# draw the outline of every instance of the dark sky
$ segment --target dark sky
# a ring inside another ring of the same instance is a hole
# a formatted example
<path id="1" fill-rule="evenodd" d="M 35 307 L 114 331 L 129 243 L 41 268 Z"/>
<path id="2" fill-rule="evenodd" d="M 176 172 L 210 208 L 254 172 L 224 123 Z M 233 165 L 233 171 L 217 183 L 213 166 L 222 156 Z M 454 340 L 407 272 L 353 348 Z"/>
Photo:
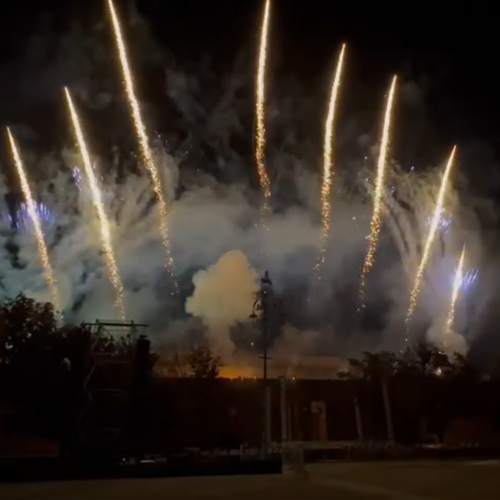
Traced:
<path id="1" fill-rule="evenodd" d="M 273 37 L 279 48 L 282 61 L 291 66 L 295 65 L 304 77 L 324 72 L 329 66 L 341 42 L 347 42 L 349 47 L 351 76 L 383 85 L 393 73 L 429 86 L 428 111 L 443 130 L 443 136 L 451 140 L 470 139 L 475 136 L 495 141 L 500 130 L 497 118 L 500 107 L 498 95 L 500 76 L 494 69 L 499 47 L 496 22 L 489 9 L 476 2 L 461 6 L 455 4 L 448 10 L 433 3 L 377 2 L 367 9 L 358 2 L 332 2 L 317 0 L 274 0 L 273 5 Z M 208 44 L 213 44 L 220 51 L 232 51 L 248 43 L 259 20 L 261 2 L 257 0 L 219 1 L 200 2 L 195 0 L 176 2 L 161 0 L 147 0 L 139 3 L 141 10 L 153 20 L 157 35 L 167 42 L 175 40 L 175 45 L 189 45 L 193 53 L 202 54 Z M 381 4 L 380 10 L 373 8 Z"/>
<path id="2" fill-rule="evenodd" d="M 498 44 L 494 15 L 486 3 L 455 4 L 448 10 L 434 3 L 385 3 L 378 11 L 373 3 L 368 9 L 358 2 L 331 2 L 315 0 L 273 0 L 272 36 L 279 68 L 292 68 L 306 81 L 328 73 L 340 43 L 346 41 L 349 47 L 348 78 L 351 86 L 357 82 L 383 89 L 393 72 L 401 75 L 402 81 L 413 80 L 426 89 L 426 117 L 439 134 L 443 143 L 479 140 L 496 149 L 500 130 L 497 119 L 500 109 L 498 94 L 500 78 L 496 71 Z M 138 9 L 149 21 L 156 39 L 178 56 L 196 60 L 208 53 L 220 59 L 232 59 L 243 49 L 251 49 L 255 40 L 255 29 L 260 19 L 262 2 L 255 0 L 137 0 Z M 105 13 L 105 1 L 85 0 L 61 1 L 40 0 L 29 4 L 22 2 L 0 2 L 0 62 L 6 63 L 20 53 L 28 36 L 41 26 L 41 20 L 50 16 L 53 26 L 60 30 L 65 30 L 71 20 L 79 19 L 85 23 L 97 23 Z M 122 10 L 126 1 L 115 1 Z"/>
<path id="3" fill-rule="evenodd" d="M 443 161 L 454 143 L 459 144 L 459 155 L 471 182 L 484 177 L 479 190 L 491 198 L 500 196 L 500 171 L 497 167 L 499 156 L 500 75 L 496 71 L 499 50 L 497 18 L 493 13 L 494 3 L 453 3 L 447 11 L 446 4 L 398 2 L 335 2 L 323 0 L 272 0 L 270 81 L 274 89 L 279 89 L 285 74 L 294 74 L 312 96 L 319 93 L 323 102 L 340 44 L 346 41 L 348 49 L 343 98 L 349 101 L 345 107 L 359 112 L 366 107 L 375 132 L 381 115 L 382 97 L 394 72 L 400 76 L 401 85 L 413 83 L 425 97 L 420 113 L 425 116 L 426 134 L 418 138 L 421 150 L 435 149 L 431 156 L 433 161 Z M 147 21 L 157 42 L 177 60 L 196 63 L 209 56 L 216 62 L 229 64 L 243 53 L 253 64 L 263 2 L 259 0 L 137 0 L 138 9 Z M 10 66 L 24 53 L 27 40 L 35 33 L 47 32 L 53 36 L 68 30 L 75 19 L 87 28 L 107 20 L 105 0 L 36 0 L 38 2 L 0 1 L 0 67 Z M 3 102 L 0 95 L 0 122 L 11 118 L 5 110 L 8 103 L 13 109 L 26 103 Z M 33 128 L 41 134 L 54 107 L 50 108 Z M 477 150 L 468 160 L 465 151 L 472 144 L 479 144 L 484 157 L 478 161 Z M 114 0 L 122 15 L 133 0 Z M 394 141 L 395 156 L 399 159 L 404 136 Z M 412 122 L 412 116 L 398 117 L 398 128 L 402 122 Z M 497 234 L 497 218 L 487 228 Z M 493 153 L 494 163 L 484 155 L 490 148 Z M 411 126 L 407 125 L 403 136 L 411 135 Z M 148 77 L 140 81 L 141 90 L 148 82 Z M 497 169 L 496 177 L 493 181 L 492 168 Z M 321 121 L 314 117 L 319 131 Z M 162 103 L 155 106 L 163 113 Z M 113 133 L 112 127 L 107 127 L 106 133 Z M 488 162 L 487 170 L 480 166 Z M 115 50 L 110 42 L 109 51 Z"/>

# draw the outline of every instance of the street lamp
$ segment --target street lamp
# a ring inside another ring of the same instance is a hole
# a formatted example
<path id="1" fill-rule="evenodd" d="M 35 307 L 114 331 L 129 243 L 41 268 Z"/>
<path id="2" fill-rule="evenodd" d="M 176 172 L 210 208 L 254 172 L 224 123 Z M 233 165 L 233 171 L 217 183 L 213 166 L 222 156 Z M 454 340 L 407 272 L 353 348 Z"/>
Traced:
<path id="1" fill-rule="evenodd" d="M 260 288 L 256 299 L 253 304 L 252 312 L 249 318 L 259 322 L 262 340 L 262 350 L 263 370 L 263 409 L 264 413 L 263 418 L 263 451 L 265 454 L 271 442 L 270 394 L 268 384 L 268 359 L 271 359 L 268 355 L 269 312 L 269 308 L 277 305 L 273 298 L 273 292 L 272 283 L 267 270 L 260 281 Z"/>

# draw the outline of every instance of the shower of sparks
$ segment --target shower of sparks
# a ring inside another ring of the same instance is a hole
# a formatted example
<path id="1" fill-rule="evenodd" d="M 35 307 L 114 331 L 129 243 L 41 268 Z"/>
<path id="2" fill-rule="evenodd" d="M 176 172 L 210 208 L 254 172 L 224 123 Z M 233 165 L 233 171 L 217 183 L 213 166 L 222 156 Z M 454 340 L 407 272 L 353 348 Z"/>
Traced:
<path id="1" fill-rule="evenodd" d="M 31 231 L 33 226 L 27 205 L 24 203 L 20 203 L 19 207 L 13 215 L 8 211 L 2 213 L 2 218 L 5 223 L 9 224 L 11 228 L 18 231 L 27 232 Z M 52 213 L 47 206 L 42 203 L 38 203 L 34 201 L 37 214 L 39 220 L 43 226 L 53 226 L 56 222 L 56 217 Z"/>
<path id="2" fill-rule="evenodd" d="M 390 141 L 391 123 L 393 104 L 397 80 L 397 76 L 394 75 L 388 95 L 383 124 L 382 135 L 378 160 L 377 165 L 377 174 L 374 197 L 373 208 L 373 212 L 370 227 L 370 232 L 367 255 L 366 255 L 361 274 L 360 287 L 360 296 L 363 301 L 364 298 L 367 275 L 373 266 L 381 224 L 381 215 L 383 202 L 385 173 Z"/>
<path id="3" fill-rule="evenodd" d="M 261 28 L 256 83 L 255 112 L 256 118 L 255 143 L 255 159 L 259 180 L 260 187 L 264 197 L 262 208 L 262 223 L 265 227 L 265 220 L 270 210 L 271 182 L 267 171 L 265 162 L 266 144 L 266 125 L 265 121 L 266 115 L 266 70 L 268 47 L 268 37 L 270 13 L 270 0 L 266 0 Z"/>
<path id="4" fill-rule="evenodd" d="M 119 313 L 122 321 L 126 321 L 123 286 L 116 261 L 113 247 L 109 224 L 104 207 L 101 194 L 96 177 L 93 170 L 91 161 L 80 121 L 69 90 L 66 87 L 64 90 L 75 137 L 80 152 L 92 195 L 92 200 L 96 211 L 100 226 L 101 240 L 110 279 L 115 291 L 115 306 Z"/>
<path id="5" fill-rule="evenodd" d="M 333 135 L 335 120 L 338 97 L 340 87 L 343 64 L 346 45 L 343 43 L 340 53 L 333 80 L 325 125 L 323 157 L 323 179 L 321 193 L 321 214 L 322 220 L 321 243 L 320 254 L 315 267 L 317 279 L 321 279 L 320 270 L 325 261 L 326 245 L 330 229 L 330 218 L 331 208 L 330 199 L 333 176 Z"/>
<path id="6" fill-rule="evenodd" d="M 451 227 L 453 223 L 452 219 L 447 217 L 443 214 L 439 222 L 438 226 L 438 230 L 443 234 L 447 232 Z M 432 216 L 429 216 L 426 222 L 427 227 L 430 227 L 432 224 Z"/>
<path id="7" fill-rule="evenodd" d="M 408 341 L 408 328 L 415 310 L 417 303 L 422 281 L 427 263 L 429 259 L 436 234 L 438 230 L 444 206 L 445 198 L 449 180 L 450 173 L 454 164 L 454 160 L 456 151 L 456 147 L 453 148 L 449 158 L 443 175 L 433 216 L 419 266 L 415 275 L 413 287 L 411 291 L 409 305 L 405 322 L 407 326 L 407 330 L 406 341 Z"/>
<path id="8" fill-rule="evenodd" d="M 37 210 L 37 206 L 33 198 L 25 170 L 14 138 L 9 128 L 7 126 L 7 133 L 13 159 L 20 180 L 21 188 L 27 204 L 29 214 L 31 218 L 34 230 L 39 254 L 45 275 L 45 279 L 51 296 L 51 300 L 58 316 L 61 310 L 61 306 L 58 287 L 57 280 L 52 267 L 48 251 Z"/>
<path id="9" fill-rule="evenodd" d="M 463 271 L 465 258 L 465 245 L 462 250 L 461 254 L 454 278 L 452 294 L 448 315 L 444 330 L 445 337 L 450 334 L 452 329 L 454 320 L 455 314 L 456 303 L 462 286 L 464 275 Z"/>
<path id="10" fill-rule="evenodd" d="M 81 190 L 82 180 L 81 174 L 79 169 L 75 167 L 72 170 L 72 177 L 75 184 L 75 185 L 79 191 Z"/>
<path id="11" fill-rule="evenodd" d="M 175 269 L 169 236 L 168 223 L 167 225 L 168 211 L 167 204 L 163 192 L 161 178 L 153 157 L 153 153 L 150 147 L 145 125 L 142 118 L 140 107 L 135 95 L 134 83 L 128 59 L 127 52 L 118 17 L 112 0 L 108 0 L 108 5 L 112 22 L 114 36 L 122 72 L 123 82 L 128 103 L 140 148 L 142 162 L 149 173 L 158 204 L 160 217 L 159 226 L 160 233 L 166 253 L 166 266 L 173 280 L 176 292 L 178 291 L 178 285 L 175 274 Z"/>
<path id="12" fill-rule="evenodd" d="M 479 275 L 479 269 L 475 268 L 471 268 L 473 269 L 469 269 L 466 273 L 464 273 L 462 284 L 462 289 L 465 293 L 469 291 L 474 287 Z"/>

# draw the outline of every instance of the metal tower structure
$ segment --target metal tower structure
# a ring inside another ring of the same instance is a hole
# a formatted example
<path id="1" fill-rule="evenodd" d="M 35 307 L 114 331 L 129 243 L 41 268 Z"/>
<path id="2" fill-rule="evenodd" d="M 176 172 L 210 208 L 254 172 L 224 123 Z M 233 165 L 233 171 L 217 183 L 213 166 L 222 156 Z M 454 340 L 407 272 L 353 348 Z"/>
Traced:
<path id="1" fill-rule="evenodd" d="M 274 294 L 273 285 L 267 270 L 264 274 L 260 281 L 260 289 L 254 302 L 250 319 L 257 321 L 258 325 L 260 329 L 262 345 L 262 355 L 260 357 L 263 361 L 263 375 L 262 379 L 263 387 L 263 421 L 262 452 L 265 457 L 270 447 L 272 438 L 271 433 L 271 388 L 268 382 L 268 361 L 271 359 L 268 353 L 269 336 L 270 328 L 270 316 L 272 316 L 272 309 L 278 308 L 278 302 Z"/>
<path id="2" fill-rule="evenodd" d="M 83 383 L 84 401 L 77 423 L 78 434 L 83 445 L 95 447 L 104 447 L 116 444 L 122 435 L 125 428 L 130 411 L 130 393 L 134 371 L 134 348 L 137 341 L 145 332 L 148 325 L 133 322 L 107 321 L 97 320 L 93 323 L 85 324 L 91 335 L 90 348 L 87 357 L 86 375 Z"/>

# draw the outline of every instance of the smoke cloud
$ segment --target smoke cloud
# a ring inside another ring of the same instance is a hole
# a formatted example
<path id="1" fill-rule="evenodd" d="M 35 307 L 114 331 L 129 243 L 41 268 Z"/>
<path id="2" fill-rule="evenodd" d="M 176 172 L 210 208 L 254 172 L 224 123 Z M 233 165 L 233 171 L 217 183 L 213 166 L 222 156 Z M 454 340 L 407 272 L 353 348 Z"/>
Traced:
<path id="1" fill-rule="evenodd" d="M 205 270 L 198 271 L 193 277 L 194 293 L 186 300 L 186 312 L 201 318 L 206 325 L 213 349 L 217 355 L 226 360 L 233 354 L 235 347 L 230 336 L 230 328 L 238 322 L 246 322 L 252 310 L 252 306 L 258 290 L 258 275 L 250 265 L 246 257 L 241 251 L 233 250 L 222 255 L 216 263 Z"/>
<path id="2" fill-rule="evenodd" d="M 66 319 L 77 321 L 114 318 L 113 291 L 106 273 L 95 217 L 78 155 L 72 150 L 69 123 L 62 120 L 53 127 L 35 118 L 42 108 L 55 114 L 63 109 L 61 85 L 74 87 L 110 222 L 117 259 L 124 286 L 128 318 L 151 325 L 149 333 L 158 346 L 192 342 L 194 337 L 206 335 L 214 350 L 225 358 L 245 348 L 234 334 L 250 315 L 260 273 L 268 269 L 283 319 L 272 324 L 272 347 L 297 359 L 304 354 L 353 355 L 366 348 L 400 348 L 404 338 L 404 321 L 412 277 L 418 264 L 442 168 L 437 159 L 432 166 L 413 164 L 394 165 L 388 182 L 383 226 L 373 271 L 368 278 L 365 313 L 362 318 L 356 314 L 360 269 L 366 250 L 371 212 L 371 194 L 377 148 L 374 124 L 381 122 L 378 114 L 369 115 L 370 127 L 351 113 L 352 107 L 341 108 L 336 144 L 335 173 L 331 203 L 331 227 L 322 274 L 322 287 L 312 287 L 313 270 L 319 250 L 320 214 L 321 129 L 328 88 L 311 94 L 298 80 L 286 76 L 270 91 L 267 164 L 272 180 L 272 212 L 264 232 L 259 224 L 260 199 L 252 161 L 253 77 L 244 57 L 231 67 L 215 71 L 207 63 L 190 70 L 171 62 L 157 49 L 151 53 L 140 48 L 152 43 L 142 22 L 128 26 L 129 42 L 133 44 L 134 67 L 159 73 L 142 102 L 169 206 L 168 223 L 180 294 L 174 297 L 172 280 L 164 267 L 164 251 L 158 230 L 158 212 L 148 179 L 136 156 L 133 129 L 124 107 L 111 46 L 102 34 L 103 25 L 85 35 L 80 28 L 55 42 L 52 63 L 42 50 L 37 53 L 38 66 L 10 81 L 9 108 L 1 118 L 12 123 L 38 200 L 51 212 L 42 221 L 59 285 Z M 465 337 L 468 345 L 477 336 L 498 284 L 493 246 L 482 230 L 479 214 L 492 208 L 478 196 L 464 193 L 464 181 L 458 167 L 455 186 L 450 189 L 445 216 L 426 277 L 411 333 L 412 338 L 437 337 L 431 327 L 437 318 L 446 315 L 456 263 L 464 242 L 467 248 L 467 268 L 479 270 L 475 278 L 463 288 L 457 311 L 457 337 Z M 30 222 L 22 211 L 22 198 L 6 154 L 0 186 L 4 195 L 0 201 L 0 300 L 23 293 L 42 301 L 48 298 Z M 414 85 L 407 84 L 404 97 L 417 114 L 422 98 Z M 40 72 L 43 76 L 42 92 L 34 93 L 32 83 Z M 155 55 L 141 61 L 140 53 Z"/>

